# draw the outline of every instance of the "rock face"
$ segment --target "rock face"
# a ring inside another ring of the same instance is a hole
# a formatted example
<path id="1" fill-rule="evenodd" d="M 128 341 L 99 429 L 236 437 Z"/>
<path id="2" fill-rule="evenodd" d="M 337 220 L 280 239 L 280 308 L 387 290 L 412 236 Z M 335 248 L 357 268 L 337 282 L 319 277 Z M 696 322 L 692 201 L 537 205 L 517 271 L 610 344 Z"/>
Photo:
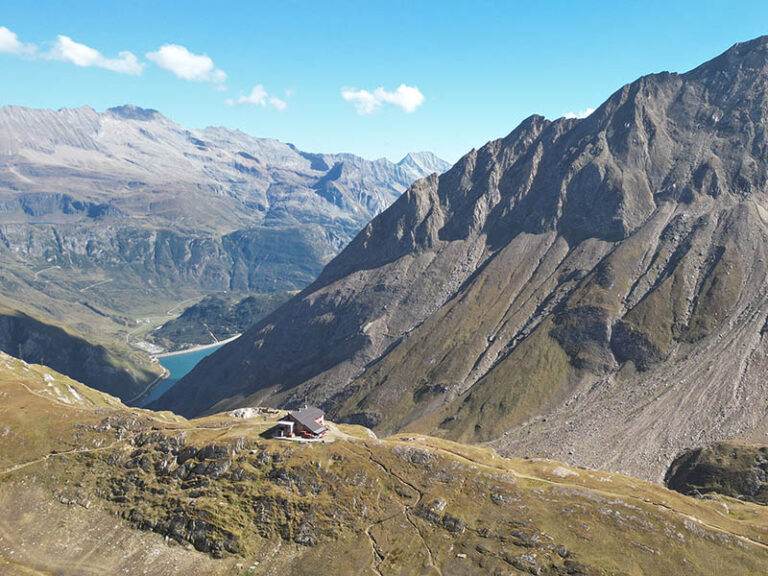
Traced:
<path id="1" fill-rule="evenodd" d="M 189 415 L 254 403 L 292 406 L 306 401 L 324 406 L 332 418 L 373 426 L 378 431 L 415 430 L 467 441 L 490 441 L 501 451 L 542 455 L 659 480 L 676 453 L 688 446 L 765 430 L 768 404 L 765 328 L 768 317 L 768 182 L 768 37 L 735 46 L 719 57 L 685 74 L 656 73 L 624 86 L 585 120 L 530 117 L 509 135 L 470 152 L 445 174 L 417 181 L 392 207 L 376 218 L 323 271 L 317 281 L 238 340 L 211 355 L 156 404 Z"/>

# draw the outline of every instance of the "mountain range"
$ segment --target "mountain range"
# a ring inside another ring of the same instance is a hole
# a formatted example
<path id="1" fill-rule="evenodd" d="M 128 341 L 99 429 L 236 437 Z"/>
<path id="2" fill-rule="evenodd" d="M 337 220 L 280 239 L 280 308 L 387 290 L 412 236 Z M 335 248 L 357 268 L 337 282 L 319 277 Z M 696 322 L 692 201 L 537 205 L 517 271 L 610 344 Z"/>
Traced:
<path id="1" fill-rule="evenodd" d="M 318 154 L 304 152 L 291 145 L 223 128 L 187 129 L 154 110 L 125 105 L 100 113 L 90 108 L 37 110 L 15 106 L 0 107 L 0 306 L 46 324 L 53 324 L 75 337 L 106 348 L 129 364 L 128 373 L 107 390 L 129 400 L 160 373 L 144 353 L 131 348 L 130 343 L 153 349 L 141 339 L 153 327 L 178 315 L 184 307 L 206 295 L 227 292 L 241 296 L 304 288 L 322 268 L 371 218 L 392 203 L 412 181 L 448 165 L 430 153 L 410 153 L 397 164 L 384 159 L 369 161 L 350 154 Z M 36 333 L 0 331 L 0 349 L 32 361 L 45 362 L 52 356 L 31 343 Z M 75 367 L 61 361 L 53 367 L 98 387 L 110 380 L 102 370 L 74 373 Z"/>
<path id="2" fill-rule="evenodd" d="M 211 355 L 153 406 L 190 416 L 250 405 L 295 406 L 308 402 L 322 405 L 336 421 L 364 424 L 382 435 L 404 430 L 468 442 L 491 442 L 502 454 L 537 455 L 660 481 L 673 458 L 685 448 L 731 438 L 764 440 L 768 410 L 766 338 L 768 304 L 768 36 L 738 45 L 688 73 L 655 73 L 623 86 L 585 119 L 530 117 L 508 135 L 467 154 L 447 172 L 417 181 L 392 206 L 371 221 L 307 288 L 231 344 Z"/>

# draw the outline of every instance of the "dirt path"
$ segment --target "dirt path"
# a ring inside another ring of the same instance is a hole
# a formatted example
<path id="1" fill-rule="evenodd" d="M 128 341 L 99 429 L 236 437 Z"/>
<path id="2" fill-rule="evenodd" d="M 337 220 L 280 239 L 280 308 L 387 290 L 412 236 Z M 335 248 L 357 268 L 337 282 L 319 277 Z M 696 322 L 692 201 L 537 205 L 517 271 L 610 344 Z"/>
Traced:
<path id="1" fill-rule="evenodd" d="M 57 266 L 52 266 L 38 271 L 34 273 L 34 278 L 35 280 L 39 279 L 39 275 L 45 272 L 56 269 L 61 269 L 61 266 L 55 265 Z"/>
<path id="2" fill-rule="evenodd" d="M 371 569 L 379 576 L 384 576 L 381 571 L 380 567 L 386 557 L 381 551 L 379 546 L 371 532 L 374 527 L 381 525 L 399 516 L 400 512 L 398 513 L 377 521 L 366 527 L 365 532 L 371 546 L 372 552 L 372 558 Z"/>
<path id="3" fill-rule="evenodd" d="M 7 475 L 30 466 L 44 462 L 52 458 L 67 456 L 73 454 L 77 454 L 94 453 L 111 449 L 124 442 L 124 440 L 117 440 L 107 445 L 95 448 L 77 448 L 61 452 L 54 452 L 37 459 L 23 463 L 15 465 L 0 472 L 0 476 Z"/>
<path id="4" fill-rule="evenodd" d="M 484 462 L 479 462 L 460 453 L 444 448 L 432 449 L 438 452 L 442 451 L 452 455 L 460 460 L 467 462 L 474 466 L 484 467 L 511 474 L 517 478 L 528 480 L 553 486 L 565 487 L 577 490 L 585 490 L 609 498 L 618 498 L 639 503 L 649 504 L 655 507 L 660 508 L 676 516 L 684 518 L 710 530 L 724 534 L 768 551 L 768 545 L 745 535 L 735 533 L 725 528 L 710 523 L 695 516 L 678 511 L 661 502 L 655 502 L 643 497 L 613 493 L 608 491 L 573 483 L 552 481 L 542 477 L 523 474 L 511 468 L 491 465 Z"/>
<path id="5" fill-rule="evenodd" d="M 419 495 L 415 504 L 416 505 L 404 504 L 401 512 L 404 516 L 407 522 L 412 526 L 428 555 L 429 567 L 435 571 L 439 576 L 443 575 L 438 565 L 433 552 L 423 535 L 421 531 L 411 516 L 413 509 L 418 507 L 422 503 L 424 496 L 423 491 L 394 472 L 383 463 L 376 458 L 367 443 L 364 440 L 361 444 L 367 452 L 371 461 L 384 472 L 414 492 Z M 375 541 L 369 531 L 375 524 L 366 529 L 366 533 L 371 540 L 371 545 L 374 550 L 376 556 L 380 556 L 380 560 L 374 570 L 379 574 L 381 574 L 378 567 L 385 558 L 378 550 Z"/>
<path id="6" fill-rule="evenodd" d="M 79 290 L 81 293 L 86 291 L 97 286 L 98 286 L 113 282 L 113 279 L 107 279 L 89 285 Z"/>

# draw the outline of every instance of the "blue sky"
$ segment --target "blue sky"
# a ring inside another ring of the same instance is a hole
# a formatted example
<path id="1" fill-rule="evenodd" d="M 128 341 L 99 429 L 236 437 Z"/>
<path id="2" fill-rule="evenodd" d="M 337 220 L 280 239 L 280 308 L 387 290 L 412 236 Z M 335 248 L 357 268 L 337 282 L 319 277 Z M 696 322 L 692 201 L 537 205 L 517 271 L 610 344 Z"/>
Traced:
<path id="1" fill-rule="evenodd" d="M 0 8 L 0 103 L 53 108 L 90 105 L 99 110 L 126 102 L 156 109 L 188 127 L 223 125 L 258 136 L 278 138 L 310 151 L 351 152 L 370 158 L 385 156 L 397 160 L 409 150 L 432 150 L 451 162 L 470 149 L 511 131 L 520 121 L 534 112 L 553 118 L 594 108 L 619 87 L 641 75 L 664 70 L 685 71 L 713 57 L 735 43 L 768 33 L 768 2 L 682 1 L 545 2 L 476 0 L 464 2 L 313 0 L 195 2 L 3 0 Z"/>

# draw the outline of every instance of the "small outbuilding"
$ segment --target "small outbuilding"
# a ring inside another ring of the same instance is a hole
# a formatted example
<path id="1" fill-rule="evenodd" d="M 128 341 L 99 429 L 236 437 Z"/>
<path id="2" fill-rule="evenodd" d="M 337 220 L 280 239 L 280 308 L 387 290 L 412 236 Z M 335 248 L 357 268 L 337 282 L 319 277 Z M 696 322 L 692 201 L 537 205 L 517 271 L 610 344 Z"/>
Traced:
<path id="1" fill-rule="evenodd" d="M 318 408 L 305 405 L 302 409 L 296 410 L 290 412 L 278 422 L 275 437 L 293 437 L 297 435 L 307 438 L 314 439 L 321 438 L 325 435 L 327 428 L 324 423 L 324 412 Z"/>

